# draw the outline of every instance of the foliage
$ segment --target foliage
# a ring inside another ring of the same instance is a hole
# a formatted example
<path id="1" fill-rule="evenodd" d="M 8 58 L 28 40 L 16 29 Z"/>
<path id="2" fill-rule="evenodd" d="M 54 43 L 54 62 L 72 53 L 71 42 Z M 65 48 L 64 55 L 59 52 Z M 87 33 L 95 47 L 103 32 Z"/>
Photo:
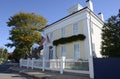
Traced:
<path id="1" fill-rule="evenodd" d="M 61 38 L 53 41 L 53 45 L 64 44 L 72 42 L 79 40 L 84 40 L 85 38 L 85 36 L 81 34 L 77 35 L 76 35 L 68 37 Z"/>
<path id="2" fill-rule="evenodd" d="M 120 9 L 119 12 L 116 16 L 112 16 L 108 19 L 107 23 L 105 23 L 103 28 L 102 29 L 102 33 L 103 31 L 102 36 L 102 41 L 103 39 L 102 44 L 101 49 L 102 47 L 101 53 L 103 56 L 110 57 L 120 57 Z"/>
<path id="3" fill-rule="evenodd" d="M 20 58 L 26 58 L 27 56 L 25 50 L 23 49 L 16 48 L 13 53 L 12 55 L 13 57 L 13 61 L 19 62 Z"/>
<path id="4" fill-rule="evenodd" d="M 39 31 L 46 25 L 46 19 L 44 17 L 37 15 L 33 13 L 27 13 L 21 12 L 17 14 L 16 14 L 13 16 L 9 18 L 9 22 L 7 22 L 8 27 L 9 27 L 13 28 L 10 30 L 10 34 L 11 36 L 9 38 L 10 41 L 11 39 L 12 43 L 9 43 L 5 45 L 9 47 L 14 47 L 15 45 L 14 55 L 17 55 L 18 53 L 18 56 L 20 55 L 20 57 L 23 57 L 21 56 L 25 57 L 25 55 L 30 56 L 31 54 L 31 49 L 32 45 L 36 42 L 38 43 L 41 39 L 41 35 Z M 24 55 L 21 55 L 19 54 L 23 54 Z"/>
<path id="5" fill-rule="evenodd" d="M 1 48 L 0 49 L 0 63 L 1 61 L 4 62 L 8 60 L 8 53 L 7 49 Z"/>

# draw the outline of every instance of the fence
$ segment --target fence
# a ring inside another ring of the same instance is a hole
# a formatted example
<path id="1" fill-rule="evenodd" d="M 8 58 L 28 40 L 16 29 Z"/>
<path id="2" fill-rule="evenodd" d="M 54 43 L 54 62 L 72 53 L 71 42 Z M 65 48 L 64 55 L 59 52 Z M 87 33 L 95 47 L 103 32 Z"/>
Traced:
<path id="1" fill-rule="evenodd" d="M 43 71 L 48 70 L 58 71 L 62 74 L 64 72 L 72 72 L 76 73 L 89 74 L 89 65 L 87 60 L 76 61 L 72 59 L 64 59 L 66 58 L 59 59 L 44 60 L 43 58 L 43 60 L 37 59 L 31 58 L 33 59 L 27 58 L 29 59 L 20 59 L 20 67 L 24 67 L 23 66 L 25 67 L 34 69 L 35 68 L 42 69 Z"/>

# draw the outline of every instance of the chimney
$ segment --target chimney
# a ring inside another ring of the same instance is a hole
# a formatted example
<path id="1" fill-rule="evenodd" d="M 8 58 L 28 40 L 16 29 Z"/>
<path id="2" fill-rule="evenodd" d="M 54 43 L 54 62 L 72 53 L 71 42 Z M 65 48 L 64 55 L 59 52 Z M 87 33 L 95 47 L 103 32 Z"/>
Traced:
<path id="1" fill-rule="evenodd" d="M 102 13 L 98 13 L 98 17 L 103 21 L 104 21 L 104 17 Z"/>
<path id="2" fill-rule="evenodd" d="M 91 0 L 87 0 L 86 3 L 87 3 L 87 7 L 93 11 L 93 4 Z"/>
<path id="3" fill-rule="evenodd" d="M 68 13 L 71 14 L 83 8 L 79 3 L 73 6 L 68 9 Z"/>

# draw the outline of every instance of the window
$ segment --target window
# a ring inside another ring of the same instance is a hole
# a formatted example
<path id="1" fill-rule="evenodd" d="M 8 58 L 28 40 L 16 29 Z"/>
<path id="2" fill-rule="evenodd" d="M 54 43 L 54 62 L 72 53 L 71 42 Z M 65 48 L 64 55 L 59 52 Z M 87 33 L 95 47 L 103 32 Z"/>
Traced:
<path id="1" fill-rule="evenodd" d="M 77 35 L 79 31 L 78 27 L 78 23 L 74 23 L 76 24 L 73 24 L 73 35 Z"/>
<path id="2" fill-rule="evenodd" d="M 74 59 L 77 60 L 80 58 L 80 45 L 78 44 L 74 44 Z"/>
<path id="3" fill-rule="evenodd" d="M 61 46 L 61 57 L 65 56 L 64 57 L 66 56 L 66 47 L 65 46 Z"/>
<path id="4" fill-rule="evenodd" d="M 61 37 L 65 37 L 66 34 L 65 29 L 66 28 L 62 28 L 61 31 Z"/>
<path id="5" fill-rule="evenodd" d="M 53 39 L 53 32 L 51 32 L 50 35 L 50 40 L 52 43 Z"/>

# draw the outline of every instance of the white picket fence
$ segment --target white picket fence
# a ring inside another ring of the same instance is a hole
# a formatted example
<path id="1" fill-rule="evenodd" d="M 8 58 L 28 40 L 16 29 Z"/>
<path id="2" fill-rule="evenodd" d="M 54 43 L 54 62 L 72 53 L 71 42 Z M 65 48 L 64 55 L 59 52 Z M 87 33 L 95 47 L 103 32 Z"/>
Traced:
<path id="1" fill-rule="evenodd" d="M 44 60 L 37 59 L 31 58 L 33 59 L 27 58 L 29 59 L 20 59 L 20 67 L 25 67 L 34 69 L 35 68 L 42 69 L 43 71 L 48 70 L 58 71 L 62 74 L 64 72 L 71 72 L 76 73 L 89 74 L 89 66 L 88 61 L 84 60 L 85 61 L 81 60 L 82 61 L 76 61 L 72 59 L 67 59 L 61 58 L 63 59 L 56 59 L 46 60 L 42 59 Z"/>

